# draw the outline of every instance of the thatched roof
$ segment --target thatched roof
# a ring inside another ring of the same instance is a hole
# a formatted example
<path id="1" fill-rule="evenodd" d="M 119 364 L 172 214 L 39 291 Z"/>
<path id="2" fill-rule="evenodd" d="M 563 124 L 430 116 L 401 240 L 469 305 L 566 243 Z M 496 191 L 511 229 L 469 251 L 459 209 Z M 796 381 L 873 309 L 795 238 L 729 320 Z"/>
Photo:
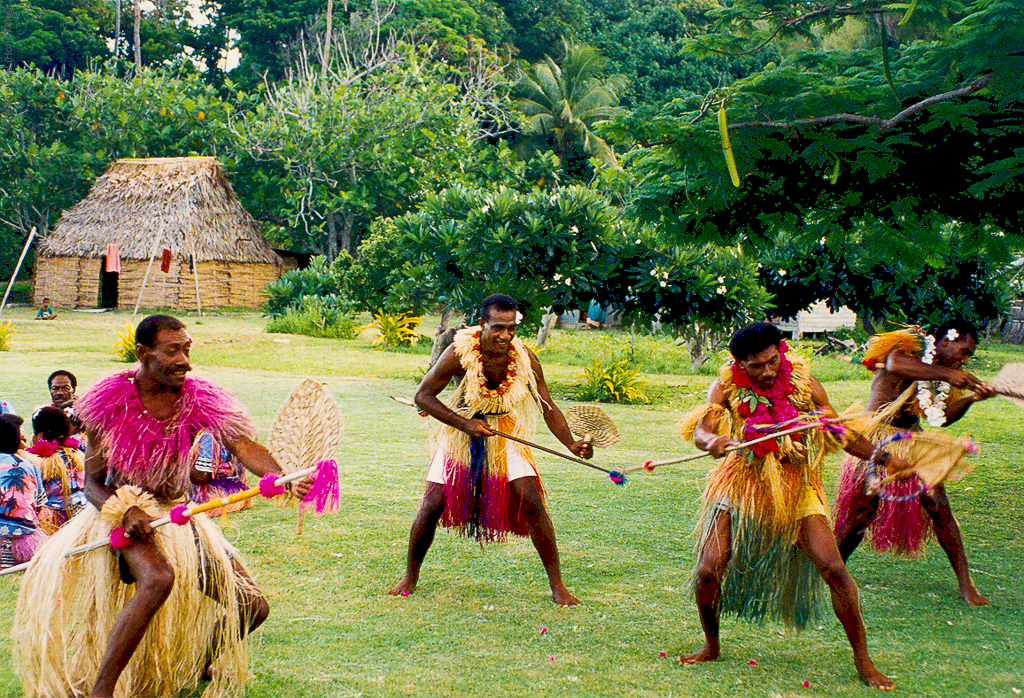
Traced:
<path id="1" fill-rule="evenodd" d="M 120 259 L 148 260 L 156 243 L 158 258 L 162 247 L 169 248 L 176 259 L 187 258 L 195 250 L 197 261 L 281 263 L 263 236 L 258 223 L 240 204 L 218 161 L 213 157 L 183 157 L 177 158 L 125 159 L 114 162 L 106 173 L 99 177 L 86 198 L 63 213 L 53 230 L 41 242 L 38 254 L 44 257 L 99 257 L 105 254 L 108 244 L 118 244 Z"/>

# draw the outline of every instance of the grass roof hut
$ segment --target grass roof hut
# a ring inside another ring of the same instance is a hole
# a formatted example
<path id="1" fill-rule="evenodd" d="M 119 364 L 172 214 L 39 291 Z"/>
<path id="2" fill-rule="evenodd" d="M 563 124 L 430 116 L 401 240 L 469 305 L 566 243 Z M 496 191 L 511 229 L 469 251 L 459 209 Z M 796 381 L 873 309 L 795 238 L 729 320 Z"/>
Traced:
<path id="1" fill-rule="evenodd" d="M 63 213 L 53 230 L 40 243 L 36 257 L 32 298 L 37 305 L 47 296 L 56 307 L 134 307 L 138 299 L 142 307 L 166 307 L 181 310 L 233 307 L 255 308 L 263 301 L 259 291 L 282 274 L 284 264 L 265 239 L 256 220 L 242 207 L 216 158 L 210 157 L 119 159 L 96 182 L 86 198 Z"/>

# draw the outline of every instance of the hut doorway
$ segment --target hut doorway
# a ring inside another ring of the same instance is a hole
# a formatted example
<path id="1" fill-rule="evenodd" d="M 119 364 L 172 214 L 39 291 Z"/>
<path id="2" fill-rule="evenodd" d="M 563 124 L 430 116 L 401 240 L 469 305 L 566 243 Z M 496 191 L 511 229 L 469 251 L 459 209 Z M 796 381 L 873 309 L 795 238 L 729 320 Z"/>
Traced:
<path id="1" fill-rule="evenodd" d="M 99 308 L 112 308 L 116 309 L 118 306 L 118 295 L 119 273 L 106 271 L 107 267 L 107 258 L 105 254 L 101 257 L 100 272 L 100 277 Z"/>

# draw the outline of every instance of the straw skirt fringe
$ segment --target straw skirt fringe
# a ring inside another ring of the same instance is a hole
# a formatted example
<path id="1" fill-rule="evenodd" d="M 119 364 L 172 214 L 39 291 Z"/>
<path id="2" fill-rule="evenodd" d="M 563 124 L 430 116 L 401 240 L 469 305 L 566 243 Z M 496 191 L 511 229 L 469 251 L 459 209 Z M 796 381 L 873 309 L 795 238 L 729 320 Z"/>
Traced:
<path id="1" fill-rule="evenodd" d="M 100 511 L 88 505 L 40 549 L 24 577 L 18 600 L 13 632 L 15 664 L 22 677 L 23 695 L 37 697 L 85 695 L 94 683 L 116 617 L 137 587 L 121 582 L 115 556 L 108 547 L 65 559 L 67 549 L 108 536 L 128 506 L 135 504 L 152 516 L 163 516 L 168 509 L 137 488 L 125 486 Z M 231 548 L 215 525 L 201 513 L 184 526 L 170 525 L 156 529 L 155 536 L 176 577 L 171 593 L 152 621 L 116 686 L 115 696 L 173 696 L 198 684 L 216 638 L 218 650 L 212 669 L 213 678 L 202 695 L 207 698 L 240 694 L 249 676 L 246 643 L 240 632 L 238 596 L 241 584 L 252 584 L 239 579 L 232 567 Z"/>

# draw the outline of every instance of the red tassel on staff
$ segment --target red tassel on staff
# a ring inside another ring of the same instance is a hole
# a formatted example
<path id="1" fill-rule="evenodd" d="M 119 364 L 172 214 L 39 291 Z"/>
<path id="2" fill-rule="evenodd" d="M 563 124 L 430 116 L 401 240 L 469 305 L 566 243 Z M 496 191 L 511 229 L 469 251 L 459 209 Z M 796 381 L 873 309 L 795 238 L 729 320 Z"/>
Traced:
<path id="1" fill-rule="evenodd" d="M 169 273 L 172 258 L 170 249 L 164 248 L 162 251 L 160 268 L 161 272 L 165 273 Z"/>
<path id="2" fill-rule="evenodd" d="M 338 469 L 338 463 L 334 459 L 319 461 L 316 465 L 316 472 L 313 478 L 313 485 L 300 504 L 300 511 L 304 511 L 309 508 L 313 508 L 315 514 L 319 516 L 325 512 L 333 513 L 338 510 L 340 498 L 340 487 Z"/>

